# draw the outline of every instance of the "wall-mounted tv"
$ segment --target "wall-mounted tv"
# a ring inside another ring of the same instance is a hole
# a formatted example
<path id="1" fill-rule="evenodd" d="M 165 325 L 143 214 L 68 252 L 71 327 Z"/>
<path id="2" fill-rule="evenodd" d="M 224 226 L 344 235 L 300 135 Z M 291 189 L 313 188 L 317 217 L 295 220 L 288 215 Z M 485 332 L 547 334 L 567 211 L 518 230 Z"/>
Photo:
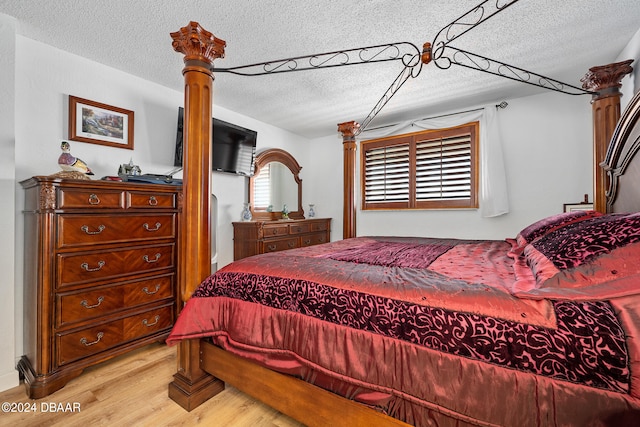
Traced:
<path id="1" fill-rule="evenodd" d="M 212 123 L 212 170 L 247 176 L 253 176 L 257 136 L 257 132 L 237 125 L 213 118 Z M 183 142 L 184 108 L 179 106 L 174 166 L 183 166 Z"/>

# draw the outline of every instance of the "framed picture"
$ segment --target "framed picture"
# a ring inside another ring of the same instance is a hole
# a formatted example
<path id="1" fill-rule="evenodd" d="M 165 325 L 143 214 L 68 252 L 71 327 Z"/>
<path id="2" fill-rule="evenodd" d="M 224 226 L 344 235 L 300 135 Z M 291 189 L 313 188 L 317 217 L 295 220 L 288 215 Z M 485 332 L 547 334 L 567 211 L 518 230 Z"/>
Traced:
<path id="1" fill-rule="evenodd" d="M 134 112 L 120 108 L 69 95 L 69 140 L 78 141 L 134 150 Z"/>
<path id="2" fill-rule="evenodd" d="M 568 212 L 588 210 L 593 210 L 593 203 L 588 201 L 588 194 L 584 194 L 584 199 L 582 202 L 578 203 L 573 203 L 565 204 L 563 205 L 564 209 L 563 208 L 564 212 Z"/>
<path id="3" fill-rule="evenodd" d="M 593 204 L 589 203 L 590 204 L 580 203 L 576 203 L 572 204 L 564 204 L 564 212 L 569 212 L 587 210 L 593 210 Z"/>

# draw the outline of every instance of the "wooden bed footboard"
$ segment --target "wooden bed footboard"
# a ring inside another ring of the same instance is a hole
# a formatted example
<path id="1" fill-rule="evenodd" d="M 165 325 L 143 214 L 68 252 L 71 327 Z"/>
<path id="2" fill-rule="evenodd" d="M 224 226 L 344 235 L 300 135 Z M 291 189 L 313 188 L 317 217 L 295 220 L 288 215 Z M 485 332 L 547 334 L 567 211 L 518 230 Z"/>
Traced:
<path id="1" fill-rule="evenodd" d="M 201 368 L 205 371 L 245 393 L 263 402 L 269 406 L 309 426 L 340 426 L 351 427 L 390 426 L 407 427 L 407 424 L 356 402 L 344 398 L 297 378 L 285 374 L 281 374 L 236 356 L 202 339 L 200 343 Z"/>

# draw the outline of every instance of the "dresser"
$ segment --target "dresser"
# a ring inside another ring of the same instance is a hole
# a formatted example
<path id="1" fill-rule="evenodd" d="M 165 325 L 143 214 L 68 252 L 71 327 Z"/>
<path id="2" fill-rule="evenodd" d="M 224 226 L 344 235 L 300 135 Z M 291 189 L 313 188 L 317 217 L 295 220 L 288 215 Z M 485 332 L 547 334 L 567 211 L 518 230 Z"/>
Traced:
<path id="1" fill-rule="evenodd" d="M 177 315 L 176 269 L 178 220 L 181 186 L 34 177 L 20 183 L 25 191 L 24 226 L 25 230 L 24 313 L 24 354 L 18 365 L 30 398 L 41 398 L 59 389 L 89 366 L 152 342 L 163 340 L 167 337 Z"/>
<path id="2" fill-rule="evenodd" d="M 326 243 L 330 241 L 330 218 L 314 218 L 310 219 L 234 222 L 234 260 L 258 254 L 273 252 Z"/>

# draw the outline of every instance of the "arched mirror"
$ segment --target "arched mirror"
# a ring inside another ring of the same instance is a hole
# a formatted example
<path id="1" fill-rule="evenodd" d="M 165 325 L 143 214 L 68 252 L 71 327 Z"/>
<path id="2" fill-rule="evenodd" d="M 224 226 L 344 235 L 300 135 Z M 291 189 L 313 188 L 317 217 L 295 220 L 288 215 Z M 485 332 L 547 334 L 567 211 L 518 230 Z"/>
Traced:
<path id="1" fill-rule="evenodd" d="M 302 184 L 299 175 L 301 167 L 292 155 L 282 149 L 269 149 L 257 154 L 255 162 L 255 174 L 250 178 L 249 191 L 249 200 L 253 218 L 257 220 L 278 220 L 283 219 L 283 210 L 285 206 L 289 212 L 289 219 L 304 219 L 304 212 L 302 208 Z"/>

